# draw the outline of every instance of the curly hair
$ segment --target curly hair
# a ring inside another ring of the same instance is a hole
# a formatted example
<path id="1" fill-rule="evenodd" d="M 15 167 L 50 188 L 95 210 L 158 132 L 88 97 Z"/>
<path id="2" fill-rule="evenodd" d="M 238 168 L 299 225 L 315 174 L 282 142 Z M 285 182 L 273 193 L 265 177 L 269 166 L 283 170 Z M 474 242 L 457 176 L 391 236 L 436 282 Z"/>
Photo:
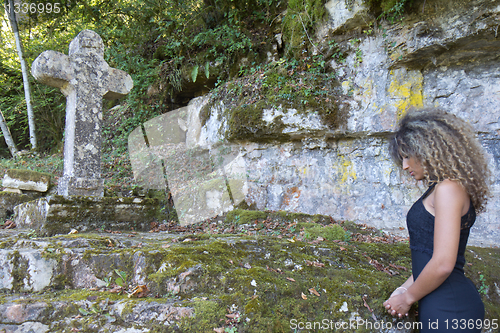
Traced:
<path id="1" fill-rule="evenodd" d="M 394 134 L 390 141 L 389 148 L 393 160 L 400 166 L 404 157 L 413 157 L 421 163 L 424 171 L 424 183 L 438 183 L 446 179 L 457 181 L 461 184 L 470 197 L 475 208 L 478 213 L 484 211 L 490 193 L 489 189 L 490 173 L 483 148 L 477 139 L 472 126 L 454 115 L 439 109 L 429 108 L 421 110 L 411 110 L 399 121 L 399 128 Z"/>

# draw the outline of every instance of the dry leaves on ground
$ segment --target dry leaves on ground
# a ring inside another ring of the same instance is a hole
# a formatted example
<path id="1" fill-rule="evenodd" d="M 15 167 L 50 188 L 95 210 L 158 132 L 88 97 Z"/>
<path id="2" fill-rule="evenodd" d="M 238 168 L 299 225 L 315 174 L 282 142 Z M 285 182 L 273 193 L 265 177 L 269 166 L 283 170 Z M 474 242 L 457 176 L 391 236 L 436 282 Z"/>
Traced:
<path id="1" fill-rule="evenodd" d="M 7 220 L 2 224 L 0 224 L 0 229 L 12 229 L 16 228 L 16 224 L 11 220 Z"/>
<path id="2" fill-rule="evenodd" d="M 149 293 L 149 290 L 146 285 L 137 285 L 128 296 L 130 298 L 134 297 L 138 298 L 142 298 L 146 297 Z"/>

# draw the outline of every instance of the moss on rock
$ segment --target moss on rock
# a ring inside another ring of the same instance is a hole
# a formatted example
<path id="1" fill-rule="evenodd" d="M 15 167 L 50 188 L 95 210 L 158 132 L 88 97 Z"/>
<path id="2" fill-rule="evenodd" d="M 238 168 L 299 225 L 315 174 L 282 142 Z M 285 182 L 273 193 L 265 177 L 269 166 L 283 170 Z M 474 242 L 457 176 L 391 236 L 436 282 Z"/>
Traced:
<path id="1" fill-rule="evenodd" d="M 340 111 L 334 96 L 338 94 L 339 85 L 334 74 L 327 71 L 325 55 L 304 57 L 300 60 L 292 59 L 281 59 L 257 69 L 252 68 L 247 75 L 238 78 L 214 90 L 209 101 L 200 112 L 200 118 L 202 126 L 206 125 L 213 113 L 217 113 L 219 123 L 225 118 L 227 127 L 219 128 L 220 134 L 228 141 L 281 142 L 288 141 L 294 136 L 321 130 L 307 127 L 302 128 L 304 123 L 317 122 L 319 126 L 324 125 L 330 130 L 335 130 L 343 125 L 347 117 Z"/>
<path id="2" fill-rule="evenodd" d="M 222 221 L 212 222 L 217 225 L 234 226 L 248 221 L 248 228 L 258 228 L 263 223 L 273 228 L 280 221 L 296 229 L 294 236 L 202 233 L 202 229 L 194 226 L 193 233 L 138 234 L 134 243 L 128 243 L 125 236 L 90 234 L 79 234 L 37 239 L 45 245 L 41 248 L 50 259 L 56 259 L 60 245 L 66 243 L 81 249 L 71 248 L 72 254 L 62 258 L 66 260 L 78 260 L 87 273 L 100 279 L 109 278 L 115 279 L 114 269 L 125 272 L 130 291 L 138 281 L 145 281 L 151 293 L 145 298 L 129 300 L 123 295 L 109 293 L 110 288 L 101 287 L 101 291 L 83 290 L 66 290 L 79 275 L 75 272 L 64 272 L 60 264 L 52 280 L 51 287 L 62 290 L 54 293 L 46 290 L 38 296 L 60 309 L 60 302 L 74 299 L 79 305 L 68 310 L 63 316 L 74 317 L 82 306 L 87 313 L 75 327 L 80 328 L 106 324 L 105 311 L 92 313 L 92 306 L 116 302 L 120 311 L 111 315 L 123 325 L 137 316 L 147 303 L 165 302 L 171 308 L 194 309 L 192 315 L 171 319 L 168 327 L 154 320 L 136 328 L 147 327 L 153 332 L 212 332 L 216 329 L 237 332 L 289 332 L 291 320 L 310 322 L 326 320 L 337 322 L 358 318 L 373 322 L 373 315 L 379 320 L 392 321 L 385 311 L 382 304 L 392 291 L 411 274 L 410 250 L 407 243 L 375 243 L 346 240 L 346 234 L 364 232 L 364 236 L 377 236 L 377 232 L 349 223 L 333 223 L 329 217 L 281 212 L 266 212 L 235 210 Z M 497 318 L 500 314 L 500 295 L 495 277 L 499 275 L 500 249 L 483 249 L 470 247 L 467 251 L 466 273 L 478 287 L 485 303 L 487 319 Z M 10 257 L 16 261 L 16 290 L 22 291 L 22 270 L 27 268 L 18 251 Z M 363 327 L 345 332 L 373 332 Z M 61 326 L 53 326 L 51 332 L 64 332 Z M 311 237 L 298 237 L 308 232 Z M 319 235 L 325 240 L 316 240 Z M 25 240 L 22 246 L 29 246 Z"/>
<path id="3" fill-rule="evenodd" d="M 226 222 L 240 224 L 245 224 L 252 223 L 256 220 L 264 220 L 268 217 L 268 213 L 260 211 L 247 210 L 241 209 L 236 209 L 227 213 L 226 218 Z"/>
<path id="4" fill-rule="evenodd" d="M 17 179 L 24 182 L 32 181 L 35 182 L 39 182 L 50 183 L 50 179 L 53 178 L 51 174 L 34 171 L 30 170 L 22 169 L 9 169 L 5 172 L 10 178 Z"/>

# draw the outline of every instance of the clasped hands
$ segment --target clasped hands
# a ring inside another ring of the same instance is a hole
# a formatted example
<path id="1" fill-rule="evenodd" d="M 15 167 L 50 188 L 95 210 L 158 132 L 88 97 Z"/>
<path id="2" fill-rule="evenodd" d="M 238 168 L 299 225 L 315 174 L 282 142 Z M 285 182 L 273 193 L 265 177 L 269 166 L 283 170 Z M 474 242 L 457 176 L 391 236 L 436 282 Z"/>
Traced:
<path id="1" fill-rule="evenodd" d="M 391 295 L 389 299 L 383 303 L 389 314 L 393 316 L 397 315 L 400 319 L 404 316 L 408 316 L 408 312 L 411 307 L 411 303 L 409 304 L 406 293 L 407 289 L 403 287 L 398 287 Z"/>

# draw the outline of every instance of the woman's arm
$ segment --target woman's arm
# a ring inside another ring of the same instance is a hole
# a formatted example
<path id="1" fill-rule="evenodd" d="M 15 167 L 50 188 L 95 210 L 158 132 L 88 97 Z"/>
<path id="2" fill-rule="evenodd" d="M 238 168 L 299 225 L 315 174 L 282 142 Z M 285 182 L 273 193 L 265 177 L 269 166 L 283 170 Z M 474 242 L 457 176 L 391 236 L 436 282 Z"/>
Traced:
<path id="1" fill-rule="evenodd" d="M 407 291 L 409 287 L 413 284 L 413 275 L 411 275 L 401 286 L 395 289 L 389 298 L 403 293 Z"/>
<path id="2" fill-rule="evenodd" d="M 457 259 L 460 235 L 460 228 L 462 212 L 465 205 L 469 203 L 469 198 L 462 186 L 454 181 L 446 180 L 435 187 L 434 202 L 435 218 L 433 255 L 418 277 L 406 292 L 392 297 L 384 303 L 387 310 L 393 315 L 397 314 L 401 317 L 407 314 L 412 304 L 431 292 L 441 285 L 451 273 L 453 269 Z"/>

